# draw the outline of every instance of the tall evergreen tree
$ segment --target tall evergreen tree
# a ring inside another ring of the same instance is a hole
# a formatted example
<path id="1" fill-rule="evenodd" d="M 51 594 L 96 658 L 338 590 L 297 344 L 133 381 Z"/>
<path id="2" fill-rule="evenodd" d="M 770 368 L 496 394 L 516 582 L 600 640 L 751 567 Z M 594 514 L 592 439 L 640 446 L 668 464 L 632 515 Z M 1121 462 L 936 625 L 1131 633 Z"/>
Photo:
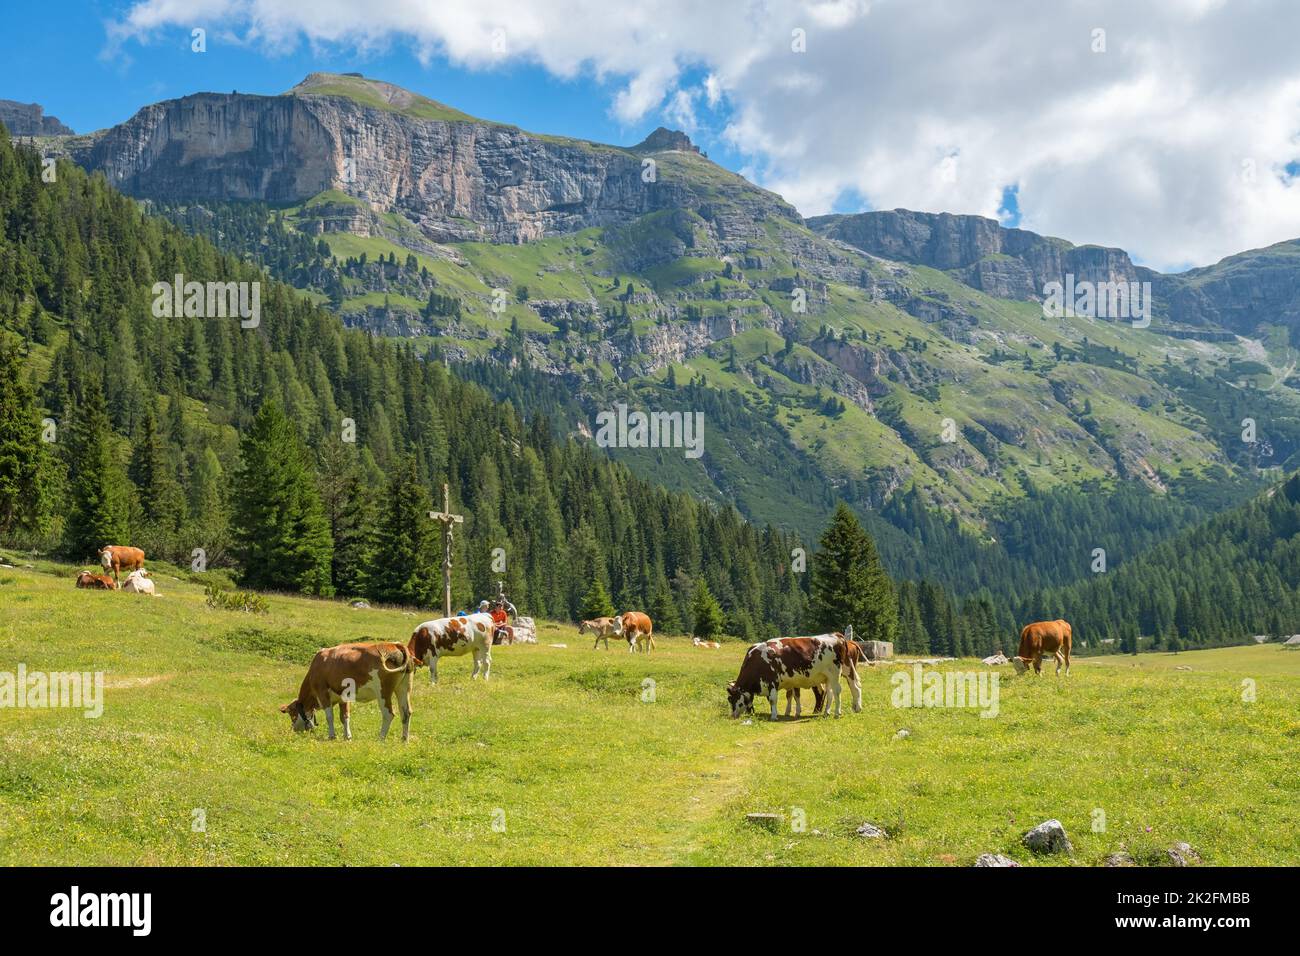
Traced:
<path id="1" fill-rule="evenodd" d="M 0 539 L 6 539 L 18 532 L 33 533 L 41 530 L 49 517 L 51 502 L 51 461 L 41 437 L 41 426 L 33 392 L 21 379 L 21 358 L 17 341 L 0 331 Z"/>
<path id="2" fill-rule="evenodd" d="M 377 600 L 404 605 L 431 606 L 441 603 L 442 577 L 436 554 L 435 528 L 429 514 L 434 508 L 427 486 L 420 481 L 418 465 L 414 454 L 406 453 L 399 461 L 388 486 L 377 539 L 374 569 L 370 575 L 369 594 Z"/>
<path id="3" fill-rule="evenodd" d="M 296 429 L 273 399 L 262 405 L 241 443 L 241 460 L 234 479 L 234 507 L 233 520 L 234 550 L 241 563 L 240 581 L 246 586 L 268 590 L 290 590 L 325 595 L 334 593 L 330 578 L 331 536 L 305 446 Z"/>
<path id="4" fill-rule="evenodd" d="M 696 637 L 708 638 L 721 633 L 725 622 L 722 609 L 712 593 L 706 581 L 702 577 L 696 581 L 691 603 L 692 634 Z"/>
<path id="5" fill-rule="evenodd" d="M 117 453 L 103 394 L 96 383 L 89 383 L 78 407 L 70 441 L 70 477 L 72 492 L 71 508 L 66 529 L 66 552 L 75 559 L 83 559 L 109 544 L 129 544 L 130 487 Z"/>
<path id="6" fill-rule="evenodd" d="M 841 501 L 820 541 L 820 548 L 813 558 L 811 599 L 809 611 L 811 628 L 819 632 L 841 631 L 851 625 L 856 639 L 892 641 L 896 632 L 898 609 L 892 582 L 882 566 L 873 541 L 849 507 Z"/>

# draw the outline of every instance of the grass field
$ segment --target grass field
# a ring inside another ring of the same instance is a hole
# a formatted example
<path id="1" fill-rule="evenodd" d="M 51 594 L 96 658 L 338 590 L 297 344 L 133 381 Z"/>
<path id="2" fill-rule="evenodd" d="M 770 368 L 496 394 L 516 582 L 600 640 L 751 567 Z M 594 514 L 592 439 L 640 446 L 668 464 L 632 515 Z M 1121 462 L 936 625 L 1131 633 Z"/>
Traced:
<path id="1" fill-rule="evenodd" d="M 437 688 L 417 672 L 411 742 L 374 740 L 380 719 L 373 704 L 357 705 L 351 743 L 293 733 L 277 707 L 293 698 L 315 648 L 364 637 L 404 641 L 421 616 L 398 610 L 354 610 L 338 603 L 274 596 L 266 616 L 208 609 L 200 586 L 154 569 L 161 598 L 74 590 L 71 567 L 43 564 L 33 569 L 0 569 L 0 671 L 105 671 L 105 705 L 98 720 L 69 709 L 0 709 L 0 864 L 737 864 L 970 865 L 981 852 L 1002 852 L 1020 861 L 1094 865 L 1121 848 L 1148 864 L 1178 840 L 1193 844 L 1207 864 L 1300 864 L 1300 654 L 1274 646 L 1077 661 L 1070 679 L 1001 677 L 998 717 L 985 720 L 976 710 L 892 707 L 891 665 L 863 673 L 863 712 L 838 719 L 730 720 L 723 685 L 736 675 L 743 645 L 700 651 L 681 638 L 662 638 L 652 657 L 593 649 L 572 628 L 544 624 L 538 645 L 496 648 L 491 683 L 471 682 L 469 657 L 443 661 Z M 1052 816 L 1062 820 L 1074 844 L 1073 857 L 1036 861 L 1018 842 L 1026 829 Z M 747 812 L 782 813 L 786 823 L 772 832 L 745 821 Z M 853 834 L 864 820 L 885 827 L 888 838 L 867 840 Z M 1242 700 L 1245 680 L 1253 682 L 1255 701 Z M 974 661 L 940 669 L 985 669 Z"/>

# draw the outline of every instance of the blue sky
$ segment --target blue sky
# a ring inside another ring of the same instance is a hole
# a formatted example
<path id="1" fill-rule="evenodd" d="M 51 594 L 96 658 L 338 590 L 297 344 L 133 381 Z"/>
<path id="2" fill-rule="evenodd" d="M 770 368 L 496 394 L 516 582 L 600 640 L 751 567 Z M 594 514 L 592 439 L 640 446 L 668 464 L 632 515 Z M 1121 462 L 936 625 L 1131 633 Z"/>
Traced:
<path id="1" fill-rule="evenodd" d="M 128 40 L 112 53 L 105 22 L 119 19 L 132 3 L 97 0 L 69 0 L 58 3 L 60 27 L 52 29 L 48 4 L 22 3 L 6 10 L 0 41 L 0 98 L 35 103 L 80 133 L 121 123 L 149 103 L 197 92 L 243 92 L 269 94 L 284 92 L 312 71 L 356 72 L 392 82 L 473 115 L 539 131 L 622 145 L 636 144 L 658 125 L 670 125 L 662 114 L 649 115 L 635 125 L 624 125 L 611 114 L 610 103 L 626 78 L 610 77 L 602 84 L 589 74 L 573 80 L 560 80 L 538 66 L 513 62 L 487 71 L 456 68 L 439 58 L 423 66 L 406 42 L 393 41 L 382 51 L 367 55 L 336 47 L 313 50 L 305 41 L 285 55 L 222 41 L 216 29 L 209 28 L 206 53 L 192 53 L 190 31 L 183 27 L 162 28 L 148 43 Z M 716 162 L 738 171 L 746 161 L 710 131 L 725 126 L 725 114 L 719 113 L 697 131 L 695 140 Z M 702 120 L 710 116 L 705 109 L 696 113 Z"/>

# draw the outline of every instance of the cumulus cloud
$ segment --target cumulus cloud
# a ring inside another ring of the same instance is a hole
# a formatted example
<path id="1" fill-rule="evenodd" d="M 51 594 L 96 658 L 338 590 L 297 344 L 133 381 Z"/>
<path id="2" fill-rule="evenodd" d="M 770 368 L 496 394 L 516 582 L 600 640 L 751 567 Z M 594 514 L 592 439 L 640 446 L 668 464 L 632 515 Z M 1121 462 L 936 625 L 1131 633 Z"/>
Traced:
<path id="1" fill-rule="evenodd" d="M 112 41 L 147 40 L 160 28 L 208 23 L 275 51 L 303 42 L 373 48 L 400 39 L 428 59 L 437 57 L 476 70 L 523 59 L 562 77 L 590 75 L 615 85 L 609 108 L 625 124 L 656 116 L 696 123 L 701 101 L 727 118 L 719 134 L 744 157 L 746 171 L 811 215 L 853 205 L 999 215 L 1007 188 L 1016 190 L 1023 227 L 1076 241 L 1121 246 L 1157 269 L 1205 264 L 1235 252 L 1300 236 L 1300 182 L 1285 170 L 1300 157 L 1300 58 L 1294 55 L 1300 8 L 1289 0 L 1171 0 L 1044 3 L 1039 0 L 740 0 L 704 4 L 683 0 L 616 4 L 603 0 L 395 0 L 381 4 L 328 0 L 140 0 L 109 30 Z"/>

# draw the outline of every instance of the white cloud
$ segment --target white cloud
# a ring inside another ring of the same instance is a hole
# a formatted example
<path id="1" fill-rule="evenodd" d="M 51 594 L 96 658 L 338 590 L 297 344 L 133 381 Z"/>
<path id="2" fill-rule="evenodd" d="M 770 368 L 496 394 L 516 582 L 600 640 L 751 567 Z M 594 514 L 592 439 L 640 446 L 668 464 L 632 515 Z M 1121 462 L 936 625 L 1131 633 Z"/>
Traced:
<path id="1" fill-rule="evenodd" d="M 620 121 L 634 124 L 655 113 L 694 121 L 697 99 L 729 111 L 725 139 L 747 157 L 746 167 L 809 215 L 829 211 L 842 195 L 861 196 L 871 206 L 998 215 L 1005 187 L 1017 185 L 1023 227 L 1080 241 L 1122 246 L 1157 269 L 1207 263 L 1232 253 L 1300 235 L 1300 184 L 1282 172 L 1300 153 L 1300 58 L 1294 55 L 1300 7 L 1288 0 L 1156 0 L 1050 4 L 1035 0 L 821 0 L 740 0 L 702 4 L 685 0 L 616 4 L 603 0 L 395 0 L 385 3 L 312 0 L 143 0 L 132 7 L 109 36 L 147 38 L 162 26 L 221 25 L 275 51 L 302 41 L 377 48 L 396 39 L 465 67 L 484 69 L 522 58 L 564 77 L 587 73 L 619 84 L 609 108 Z M 704 72 L 703 89 L 682 89 L 685 72 Z M 790 49 L 794 29 L 806 32 L 806 53 Z M 1095 29 L 1105 30 L 1106 53 L 1093 53 Z M 493 45 L 493 31 L 504 31 L 504 53 Z"/>

